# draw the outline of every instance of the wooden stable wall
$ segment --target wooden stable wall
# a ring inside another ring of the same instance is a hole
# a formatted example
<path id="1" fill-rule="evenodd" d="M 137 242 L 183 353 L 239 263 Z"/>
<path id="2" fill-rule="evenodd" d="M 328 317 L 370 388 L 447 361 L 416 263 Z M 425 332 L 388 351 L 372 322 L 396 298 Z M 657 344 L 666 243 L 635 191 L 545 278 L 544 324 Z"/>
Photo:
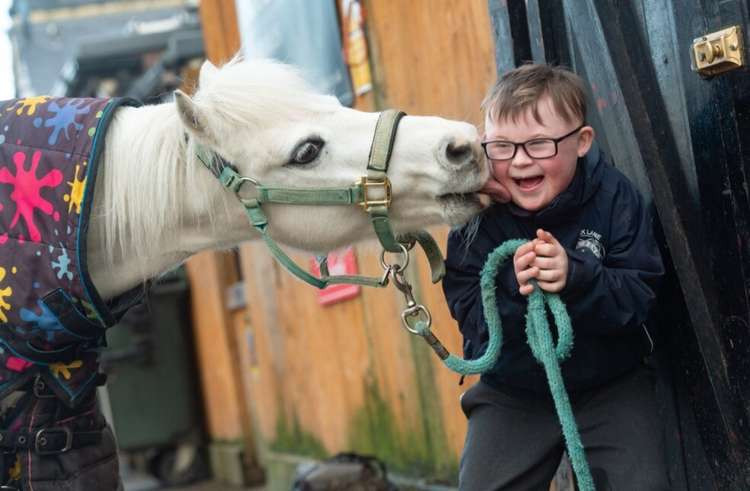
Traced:
<path id="1" fill-rule="evenodd" d="M 240 346 L 244 395 L 249 402 L 257 438 L 263 448 L 281 452 L 320 456 L 350 449 L 375 454 L 400 471 L 435 478 L 451 478 L 455 472 L 466 424 L 457 400 L 470 381 L 460 388 L 459 377 L 442 366 L 423 341 L 402 329 L 399 315 L 404 302 L 395 289 L 364 289 L 358 297 L 327 307 L 318 306 L 315 289 L 302 283 L 280 269 L 261 242 L 241 247 L 242 276 L 245 281 L 248 306 L 235 336 Z M 423 0 L 408 2 L 373 0 L 365 2 L 376 94 L 357 101 L 357 108 L 396 107 L 412 114 L 430 114 L 480 123 L 479 103 L 495 75 L 494 49 L 486 1 Z M 413 275 L 418 279 L 417 294 L 432 311 L 436 333 L 452 352 L 460 352 L 460 337 L 445 305 L 440 286 L 431 285 L 425 261 L 419 260 Z M 377 250 L 372 244 L 355 246 L 361 274 L 381 275 Z M 444 250 L 447 231 L 445 227 L 433 229 Z M 293 257 L 306 265 L 309 255 L 297 254 Z"/>
<path id="2" fill-rule="evenodd" d="M 236 334 L 244 319 L 244 312 L 229 311 L 226 304 L 226 289 L 237 282 L 239 273 L 233 255 L 228 252 L 206 251 L 189 258 L 186 265 L 191 288 L 193 328 L 205 419 L 205 425 L 209 440 L 211 470 L 216 479 L 234 484 L 253 484 L 263 481 L 263 475 L 255 452 L 257 440 L 251 418 L 250 399 L 245 389 L 242 365 L 244 343 L 237 342 Z M 234 0 L 202 0 L 200 10 L 206 55 L 211 62 L 219 65 L 231 59 L 240 50 L 240 44 Z"/>

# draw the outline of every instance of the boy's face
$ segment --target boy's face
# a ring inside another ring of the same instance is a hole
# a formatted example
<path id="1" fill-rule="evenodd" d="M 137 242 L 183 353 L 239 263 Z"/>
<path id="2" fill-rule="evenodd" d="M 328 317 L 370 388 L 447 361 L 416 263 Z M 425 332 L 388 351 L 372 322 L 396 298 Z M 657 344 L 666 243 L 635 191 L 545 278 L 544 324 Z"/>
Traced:
<path id="1" fill-rule="evenodd" d="M 493 177 L 510 192 L 511 200 L 521 208 L 531 211 L 541 210 L 570 185 L 575 173 L 577 160 L 588 152 L 594 136 L 593 128 L 584 125 L 580 130 L 557 143 L 557 155 L 547 158 L 530 158 L 522 146 L 518 146 L 514 158 L 505 160 L 490 160 Z M 539 138 L 549 138 L 556 139 L 569 133 L 581 125 L 580 121 L 568 123 L 557 114 L 549 97 L 545 96 L 538 101 L 538 113 L 543 125 L 535 120 L 530 109 L 515 122 L 511 120 L 493 121 L 488 116 L 485 120 L 485 141 L 503 140 L 516 143 L 520 143 Z"/>

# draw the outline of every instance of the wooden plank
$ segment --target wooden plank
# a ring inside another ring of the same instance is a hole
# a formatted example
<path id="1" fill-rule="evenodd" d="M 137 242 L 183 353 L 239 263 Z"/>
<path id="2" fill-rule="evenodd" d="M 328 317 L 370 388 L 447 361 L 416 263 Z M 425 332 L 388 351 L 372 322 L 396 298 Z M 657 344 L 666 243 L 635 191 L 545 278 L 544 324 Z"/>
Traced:
<path id="1" fill-rule="evenodd" d="M 347 428 L 354 412 L 362 403 L 363 388 L 360 382 L 367 367 L 366 344 L 362 335 L 361 306 L 358 301 L 348 301 L 326 307 L 320 307 L 317 302 L 316 290 L 285 273 L 279 277 L 275 292 L 276 297 L 281 300 L 283 307 L 278 310 L 277 325 L 284 330 L 285 353 L 287 358 L 285 369 L 284 399 L 289 415 L 297 419 L 303 428 L 309 428 L 327 448 L 346 448 Z M 301 264 L 307 264 L 312 255 L 298 254 L 291 255 Z"/>
<path id="2" fill-rule="evenodd" d="M 216 64 L 222 64 L 230 59 L 239 51 L 241 43 L 234 0 L 202 0 L 199 6 L 207 58 Z"/>
<path id="3" fill-rule="evenodd" d="M 279 414 L 283 409 L 281 395 L 285 365 L 283 335 L 278 328 L 277 317 L 278 300 L 273 293 L 280 271 L 262 242 L 244 244 L 240 249 L 242 276 L 244 280 L 248 305 L 246 309 L 252 330 L 253 346 L 246 345 L 247 361 L 243 375 L 247 395 L 251 398 L 252 410 L 258 433 L 267 439 L 274 436 Z"/>
<path id="4" fill-rule="evenodd" d="M 528 32 L 529 32 L 529 40 L 532 57 L 534 63 L 545 63 L 546 59 L 546 54 L 542 24 L 541 20 L 539 0 L 527 0 L 526 4 Z"/>
<path id="5" fill-rule="evenodd" d="M 502 0 L 488 0 L 488 5 L 492 25 L 493 37 L 495 41 L 495 56 L 498 73 L 508 71 L 516 66 L 515 57 L 515 45 L 513 36 L 511 30 L 511 25 L 508 13 L 507 2 Z"/>
<path id="6" fill-rule="evenodd" d="M 191 287 L 192 296 L 193 324 L 208 432 L 212 440 L 235 440 L 253 438 L 248 423 L 250 410 L 244 397 L 239 369 L 240 356 L 235 341 L 234 326 L 236 322 L 226 308 L 224 295 L 227 286 L 238 281 L 234 258 L 231 253 L 208 251 L 194 256 L 188 260 L 186 265 Z M 205 45 L 208 58 L 217 63 L 227 60 L 239 49 L 239 37 L 233 0 L 208 0 L 200 3 L 200 11 Z M 252 445 L 246 450 L 252 459 Z"/>
<path id="7" fill-rule="evenodd" d="M 230 315 L 233 331 L 230 342 L 234 352 L 232 359 L 239 361 L 235 365 L 235 383 L 240 385 L 236 387 L 241 402 L 239 409 L 240 422 L 242 429 L 242 438 L 244 445 L 243 459 L 247 480 L 246 484 L 263 483 L 264 476 L 259 458 L 258 443 L 256 436 L 258 423 L 253 405 L 249 403 L 249 399 L 253 397 L 253 392 L 247 382 L 248 375 L 252 375 L 256 363 L 255 353 L 251 345 L 254 341 L 251 320 L 247 308 L 233 310 Z"/>
<path id="8" fill-rule="evenodd" d="M 191 287 L 193 326 L 208 434 L 214 439 L 225 439 L 229 440 L 241 438 L 242 432 L 241 403 L 238 390 L 239 385 L 232 365 L 233 359 L 230 348 L 234 341 L 230 336 L 231 321 L 225 309 L 222 294 L 227 283 L 225 265 L 218 254 L 213 252 L 205 252 L 192 257 L 186 266 Z"/>
<path id="9" fill-rule="evenodd" d="M 526 19 L 526 3 L 522 0 L 487 0 L 495 43 L 495 56 L 498 73 L 504 73 L 527 61 L 538 56 L 530 42 L 529 27 L 533 29 L 533 25 L 529 26 Z"/>
<path id="10" fill-rule="evenodd" d="M 494 48 L 486 2 L 482 0 L 474 0 L 457 3 L 447 0 L 420 0 L 412 2 L 397 2 L 375 1 L 367 2 L 368 26 L 373 54 L 372 61 L 375 69 L 377 86 L 382 106 L 396 107 L 412 114 L 432 114 L 481 124 L 479 105 L 491 82 L 495 77 Z"/>

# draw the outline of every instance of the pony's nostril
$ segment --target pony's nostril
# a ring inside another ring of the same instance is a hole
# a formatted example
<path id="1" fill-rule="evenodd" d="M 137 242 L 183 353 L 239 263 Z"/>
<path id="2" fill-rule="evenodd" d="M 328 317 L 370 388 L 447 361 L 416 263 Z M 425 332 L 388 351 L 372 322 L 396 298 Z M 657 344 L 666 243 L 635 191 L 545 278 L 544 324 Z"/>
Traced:
<path id="1" fill-rule="evenodd" d="M 473 159 L 473 149 L 471 143 L 468 141 L 465 140 L 461 141 L 450 141 L 446 147 L 446 156 L 449 162 L 458 165 L 462 165 Z"/>

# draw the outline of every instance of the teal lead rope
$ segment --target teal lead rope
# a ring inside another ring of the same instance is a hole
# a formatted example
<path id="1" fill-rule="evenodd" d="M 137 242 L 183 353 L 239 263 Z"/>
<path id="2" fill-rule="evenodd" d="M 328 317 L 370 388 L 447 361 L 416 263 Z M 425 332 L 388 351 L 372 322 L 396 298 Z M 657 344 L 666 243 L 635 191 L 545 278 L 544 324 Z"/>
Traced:
<path id="1" fill-rule="evenodd" d="M 559 362 L 570 356 L 573 344 L 573 338 L 571 322 L 564 304 L 557 294 L 543 292 L 536 284 L 533 292 L 529 295 L 526 319 L 526 332 L 528 343 L 535 358 L 544 367 L 572 466 L 578 481 L 578 488 L 582 491 L 595 491 L 594 486 L 568 395 L 564 386 Z M 447 367 L 462 375 L 483 373 L 489 370 L 496 362 L 502 346 L 502 322 L 496 306 L 496 279 L 498 268 L 527 240 L 515 239 L 503 243 L 490 254 L 482 270 L 480 280 L 483 309 L 489 332 L 489 344 L 484 354 L 476 360 L 467 360 L 451 355 L 443 360 Z M 558 342 L 555 348 L 545 309 L 545 302 L 549 307 L 558 330 Z"/>

